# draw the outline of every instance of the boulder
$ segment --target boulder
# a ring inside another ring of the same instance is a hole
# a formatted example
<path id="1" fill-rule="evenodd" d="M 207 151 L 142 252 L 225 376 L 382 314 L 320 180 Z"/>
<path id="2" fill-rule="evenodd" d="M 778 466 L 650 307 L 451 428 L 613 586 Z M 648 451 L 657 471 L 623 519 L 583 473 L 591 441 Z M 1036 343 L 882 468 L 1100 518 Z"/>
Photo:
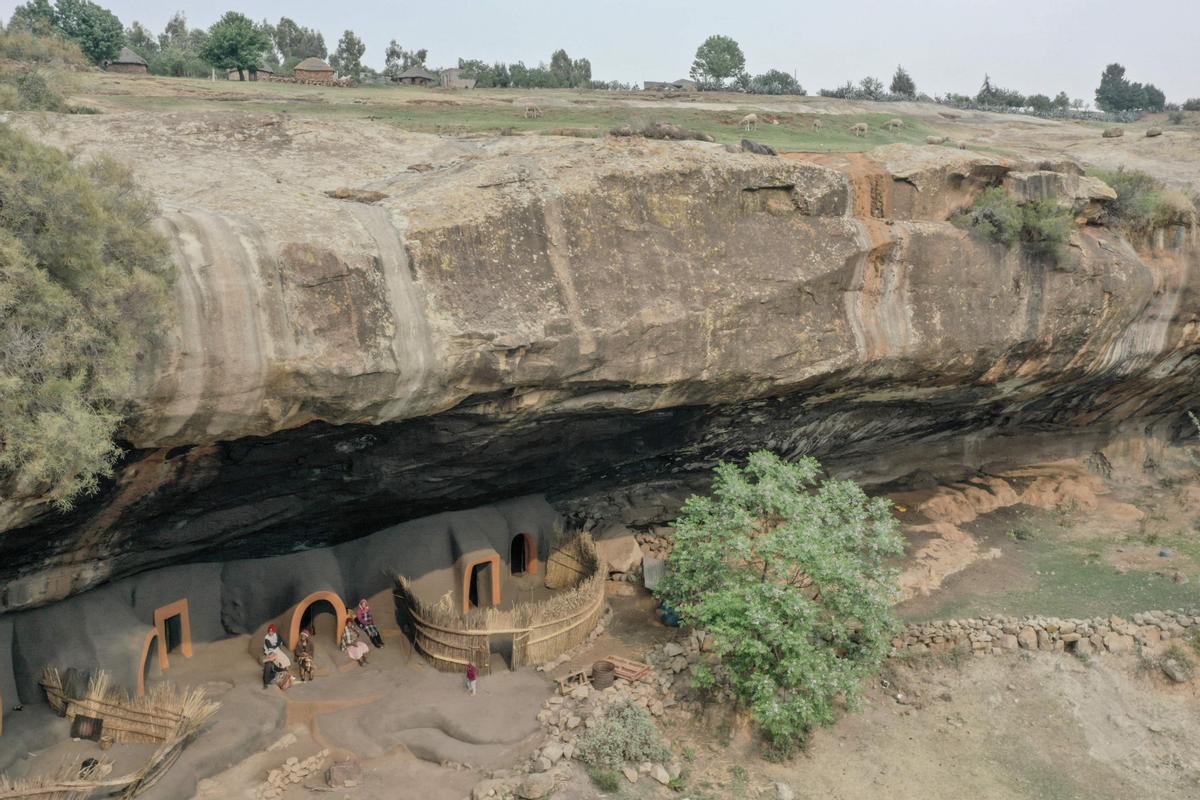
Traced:
<path id="1" fill-rule="evenodd" d="M 743 151 L 759 155 L 777 156 L 778 152 L 774 148 L 769 145 L 762 144 L 749 139 L 741 139 L 741 146 Z"/>
<path id="2" fill-rule="evenodd" d="M 791 787 L 787 783 L 777 782 L 775 785 L 777 800 L 794 800 L 795 794 Z"/>
<path id="3" fill-rule="evenodd" d="M 517 787 L 517 796 L 523 800 L 540 800 L 551 796 L 556 788 L 556 778 L 553 774 L 545 772 L 527 775 Z"/>
<path id="4" fill-rule="evenodd" d="M 1189 666 L 1173 658 L 1167 658 L 1161 664 L 1161 668 L 1164 674 L 1171 680 L 1176 683 L 1186 683 L 1192 679 L 1192 672 Z"/>
<path id="5" fill-rule="evenodd" d="M 358 785 L 362 779 L 362 768 L 356 761 L 346 761 L 337 763 L 329 767 L 325 773 L 325 783 L 332 788 L 350 788 Z"/>
<path id="6" fill-rule="evenodd" d="M 665 786 L 671 782 L 671 778 L 667 769 L 660 764 L 654 764 L 650 773 L 652 778 L 659 783 Z"/>
<path id="7" fill-rule="evenodd" d="M 1164 132 L 1159 128 L 1155 128 L 1151 127 L 1145 133 L 1146 138 L 1152 138 L 1161 136 Z"/>
<path id="8" fill-rule="evenodd" d="M 1104 130 L 1102 134 L 1102 138 L 1118 138 L 1123 137 L 1125 129 L 1113 127 Z"/>
<path id="9" fill-rule="evenodd" d="M 598 532 L 594 537 L 598 555 L 608 566 L 610 572 L 629 573 L 641 565 L 643 555 L 635 534 L 622 524 L 609 524 Z"/>

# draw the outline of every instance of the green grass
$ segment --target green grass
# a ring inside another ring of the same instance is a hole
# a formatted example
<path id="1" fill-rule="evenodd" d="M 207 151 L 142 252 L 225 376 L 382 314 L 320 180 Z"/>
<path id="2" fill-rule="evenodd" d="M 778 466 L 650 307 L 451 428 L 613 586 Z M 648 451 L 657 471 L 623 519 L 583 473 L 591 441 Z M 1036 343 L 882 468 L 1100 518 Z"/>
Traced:
<path id="1" fill-rule="evenodd" d="M 100 76 L 91 76 L 81 96 L 99 98 L 122 109 L 156 111 L 244 111 L 285 114 L 316 119 L 365 119 L 381 121 L 409 131 L 449 134 L 545 133 L 565 128 L 600 136 L 616 126 L 666 122 L 707 133 L 720 143 L 738 143 L 744 136 L 785 150 L 813 152 L 856 152 L 895 142 L 922 143 L 934 130 L 917 119 L 890 114 L 851 114 L 834 116 L 803 113 L 774 113 L 780 120 L 778 125 L 762 124 L 749 133 L 736 125 L 738 119 L 754 107 L 757 98 L 745 98 L 742 105 L 732 102 L 718 110 L 682 106 L 622 103 L 640 99 L 637 93 L 510 90 L 490 90 L 456 94 L 382 86 L 342 89 L 267 83 L 212 82 L 189 79 L 160 79 L 146 83 L 122 82 L 119 89 Z M 513 102 L 528 97 L 537 98 L 544 116 L 527 120 L 523 104 Z M 882 124 L 895 117 L 906 123 L 896 134 L 883 131 Z M 868 137 L 855 137 L 849 127 L 861 121 L 871 126 Z M 812 121 L 819 117 L 825 126 L 813 131 Z"/>
<path id="2" fill-rule="evenodd" d="M 973 595 L 952 600 L 939 607 L 935 613 L 922 615 L 928 618 L 967 618 L 990 614 L 1021 615 L 1043 615 L 1078 618 L 1111 614 L 1128 614 L 1139 611 L 1195 606 L 1197 591 L 1194 584 L 1177 584 L 1169 578 L 1149 572 L 1131 570 L 1122 574 L 1098 556 L 1094 544 L 1065 542 L 1052 536 L 1039 535 L 1014 545 L 1025 552 L 1029 560 L 1032 584 L 993 595 Z M 1167 559 L 1163 559 L 1164 568 L 1171 566 Z"/>

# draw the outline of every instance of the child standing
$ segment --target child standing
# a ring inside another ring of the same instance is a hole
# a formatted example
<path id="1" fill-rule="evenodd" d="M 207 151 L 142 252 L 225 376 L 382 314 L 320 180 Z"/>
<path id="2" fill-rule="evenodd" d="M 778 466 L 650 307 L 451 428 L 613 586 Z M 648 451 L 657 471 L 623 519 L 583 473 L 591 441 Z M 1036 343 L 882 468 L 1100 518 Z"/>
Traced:
<path id="1" fill-rule="evenodd" d="M 466 685 L 471 695 L 475 695 L 476 693 L 477 669 L 473 663 L 469 663 L 466 674 Z"/>

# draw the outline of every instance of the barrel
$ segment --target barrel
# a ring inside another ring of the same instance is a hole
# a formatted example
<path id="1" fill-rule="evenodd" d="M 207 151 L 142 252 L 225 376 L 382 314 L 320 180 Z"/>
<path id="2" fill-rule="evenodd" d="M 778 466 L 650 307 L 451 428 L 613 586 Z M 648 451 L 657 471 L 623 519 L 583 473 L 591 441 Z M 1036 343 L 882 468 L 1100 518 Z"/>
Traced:
<path id="1" fill-rule="evenodd" d="M 601 660 L 594 663 L 592 667 L 592 683 L 595 689 L 603 689 L 612 685 L 615 678 L 615 666 L 610 662 L 605 660 Z"/>

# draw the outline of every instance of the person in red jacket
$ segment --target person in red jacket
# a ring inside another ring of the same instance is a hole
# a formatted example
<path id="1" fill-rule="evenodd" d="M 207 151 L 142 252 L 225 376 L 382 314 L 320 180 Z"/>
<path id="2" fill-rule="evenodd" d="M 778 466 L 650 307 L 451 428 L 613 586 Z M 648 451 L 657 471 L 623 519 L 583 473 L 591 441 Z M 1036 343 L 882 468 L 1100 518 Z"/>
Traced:
<path id="1" fill-rule="evenodd" d="M 471 695 L 475 695 L 476 691 L 477 671 L 476 667 L 473 663 L 469 663 L 467 668 L 466 677 L 466 685 Z"/>

